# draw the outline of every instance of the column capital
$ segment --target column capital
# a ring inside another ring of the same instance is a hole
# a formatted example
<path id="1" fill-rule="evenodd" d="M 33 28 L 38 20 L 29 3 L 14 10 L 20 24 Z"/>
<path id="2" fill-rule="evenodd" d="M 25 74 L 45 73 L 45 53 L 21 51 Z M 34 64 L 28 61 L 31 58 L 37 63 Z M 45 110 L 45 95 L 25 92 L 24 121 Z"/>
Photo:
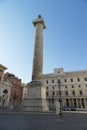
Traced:
<path id="1" fill-rule="evenodd" d="M 38 15 L 38 17 L 35 21 L 34 19 L 33 22 L 32 22 L 34 26 L 35 27 L 38 23 L 42 24 L 44 29 L 46 28 L 46 26 L 43 19 L 41 15 Z"/>

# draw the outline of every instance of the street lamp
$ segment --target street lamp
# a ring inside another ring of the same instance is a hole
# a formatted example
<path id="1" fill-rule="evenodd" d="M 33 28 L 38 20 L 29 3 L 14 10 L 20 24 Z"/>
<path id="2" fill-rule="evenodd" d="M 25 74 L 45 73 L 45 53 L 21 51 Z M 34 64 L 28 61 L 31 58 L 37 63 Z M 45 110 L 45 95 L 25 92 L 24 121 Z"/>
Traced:
<path id="1" fill-rule="evenodd" d="M 59 110 L 59 115 L 62 115 L 62 104 L 61 91 L 61 87 L 60 89 L 61 83 L 60 78 L 58 78 L 58 82 L 56 83 L 58 83 L 59 95 L 59 100 L 58 100 L 60 104 L 60 109 L 59 107 L 60 112 Z"/>

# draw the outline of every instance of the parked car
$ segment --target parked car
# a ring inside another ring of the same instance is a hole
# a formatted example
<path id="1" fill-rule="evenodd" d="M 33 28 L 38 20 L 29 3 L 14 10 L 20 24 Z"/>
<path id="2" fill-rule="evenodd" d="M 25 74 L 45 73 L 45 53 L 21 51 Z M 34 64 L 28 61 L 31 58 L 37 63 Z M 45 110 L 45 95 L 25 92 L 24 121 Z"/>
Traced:
<path id="1" fill-rule="evenodd" d="M 70 107 L 66 106 L 65 106 L 61 109 L 64 111 L 70 111 L 72 109 Z"/>
<path id="2" fill-rule="evenodd" d="M 65 106 L 61 109 L 64 111 L 76 111 L 76 107 L 72 106 L 68 107 L 69 106 Z"/>
<path id="3" fill-rule="evenodd" d="M 70 107 L 71 109 L 71 111 L 76 111 L 76 107 L 72 106 Z"/>

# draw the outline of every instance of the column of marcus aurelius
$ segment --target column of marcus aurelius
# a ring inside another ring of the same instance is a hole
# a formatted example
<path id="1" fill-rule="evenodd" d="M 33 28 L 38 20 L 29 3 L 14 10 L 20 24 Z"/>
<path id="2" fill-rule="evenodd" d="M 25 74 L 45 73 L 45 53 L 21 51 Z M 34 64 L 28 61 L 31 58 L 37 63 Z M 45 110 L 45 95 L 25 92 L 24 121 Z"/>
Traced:
<path id="1" fill-rule="evenodd" d="M 49 111 L 48 110 L 46 99 L 46 91 L 45 84 L 44 84 L 42 75 L 43 73 L 42 74 L 43 70 L 43 29 L 47 28 L 46 27 L 44 21 L 41 16 L 40 14 L 37 19 L 34 22 L 33 20 L 33 24 L 35 28 L 35 36 L 34 51 L 33 60 L 32 75 L 32 80 L 29 85 L 27 96 L 25 100 L 24 99 L 23 110 L 28 111 L 39 111 L 37 112 L 41 111 L 39 112 L 43 111 L 41 112 L 45 111 Z"/>

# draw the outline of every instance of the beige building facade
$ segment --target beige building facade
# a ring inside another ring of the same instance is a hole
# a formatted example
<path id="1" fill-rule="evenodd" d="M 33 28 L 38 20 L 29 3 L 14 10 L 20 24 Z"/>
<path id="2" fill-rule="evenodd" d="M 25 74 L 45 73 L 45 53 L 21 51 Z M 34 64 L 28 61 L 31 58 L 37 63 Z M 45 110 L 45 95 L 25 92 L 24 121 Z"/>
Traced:
<path id="1" fill-rule="evenodd" d="M 28 87 L 30 85 L 26 84 L 23 84 L 23 85 L 22 89 L 23 87 L 22 92 L 22 99 L 24 100 L 25 99 L 27 95 Z"/>
<path id="2" fill-rule="evenodd" d="M 75 107 L 83 109 L 84 107 L 86 110 L 87 106 L 87 70 L 79 71 L 68 72 L 64 72 L 64 69 L 62 68 L 56 68 L 55 70 L 54 68 L 54 73 L 48 74 L 44 74 L 43 77 L 46 87 L 46 98 L 48 102 L 49 108 L 51 109 L 55 108 L 55 101 L 58 100 L 59 100 L 59 87 L 58 80 L 59 78 L 61 82 L 60 84 L 60 88 L 62 101 L 62 105 L 65 106 L 75 106 Z"/>

